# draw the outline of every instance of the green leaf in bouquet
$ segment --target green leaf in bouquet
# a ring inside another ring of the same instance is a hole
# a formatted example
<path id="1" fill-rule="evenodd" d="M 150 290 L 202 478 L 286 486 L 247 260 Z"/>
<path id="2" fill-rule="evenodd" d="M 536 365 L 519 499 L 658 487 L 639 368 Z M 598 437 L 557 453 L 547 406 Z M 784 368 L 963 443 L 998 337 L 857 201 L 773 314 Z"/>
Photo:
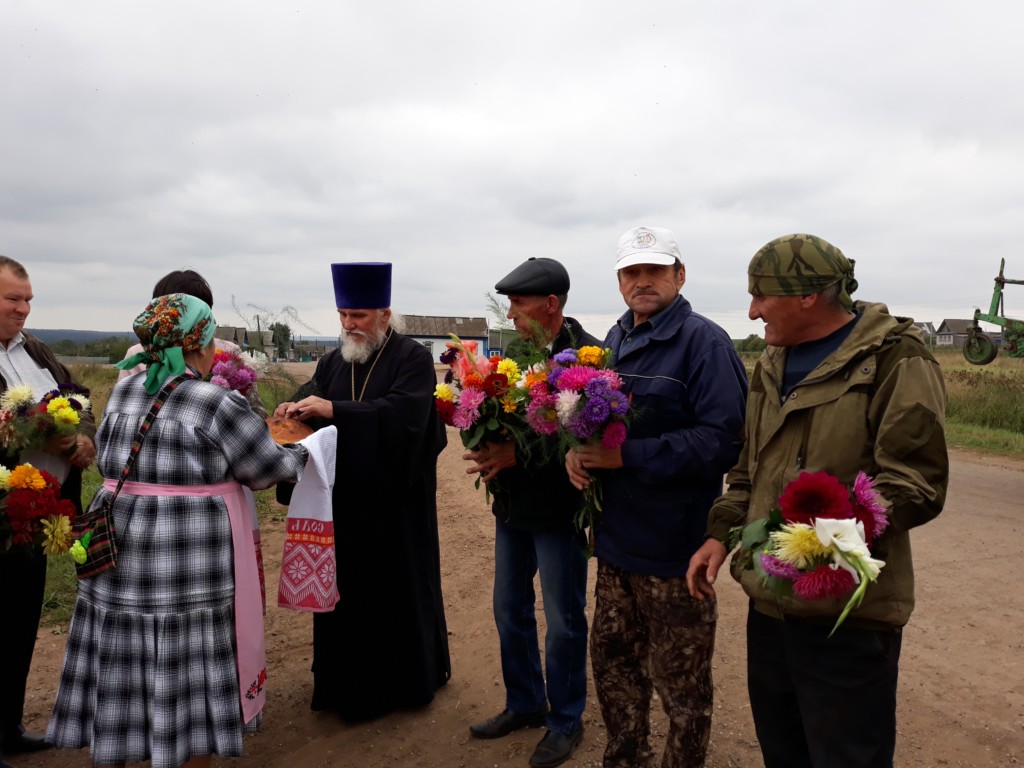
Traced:
<path id="1" fill-rule="evenodd" d="M 769 536 L 770 519 L 761 519 L 745 526 L 742 531 L 741 536 L 741 544 L 744 549 L 752 550 L 767 541 Z"/>

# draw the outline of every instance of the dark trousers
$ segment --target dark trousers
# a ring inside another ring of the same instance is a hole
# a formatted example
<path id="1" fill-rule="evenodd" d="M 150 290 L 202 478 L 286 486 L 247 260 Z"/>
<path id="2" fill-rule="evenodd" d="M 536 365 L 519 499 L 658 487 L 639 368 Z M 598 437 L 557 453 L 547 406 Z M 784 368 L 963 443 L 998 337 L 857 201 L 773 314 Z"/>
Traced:
<path id="1" fill-rule="evenodd" d="M 899 627 L 879 632 L 843 626 L 829 639 L 830 626 L 794 621 L 785 621 L 765 616 L 750 607 L 747 620 L 748 688 L 755 727 L 766 768 L 892 768 L 895 745 L 896 690 L 902 635 Z"/>
<path id="2" fill-rule="evenodd" d="M 26 688 L 42 607 L 46 573 L 46 559 L 40 552 L 30 555 L 16 548 L 0 556 L 0 614 L 3 618 L 3 626 L 0 630 L 0 659 L 4 659 L 4 670 L 0 677 L 0 753 L 4 738 L 14 735 L 22 721 Z"/>
<path id="3" fill-rule="evenodd" d="M 656 689 L 670 721 L 661 768 L 701 768 L 705 762 L 711 731 L 713 703 L 712 661 L 718 605 L 714 599 L 698 601 L 690 596 L 684 578 L 663 578 L 626 572 L 599 560 L 596 590 L 596 605 L 591 634 L 591 655 L 596 692 L 607 731 L 607 744 L 602 765 L 606 768 L 634 768 L 656 764 L 649 740 L 652 693 Z"/>

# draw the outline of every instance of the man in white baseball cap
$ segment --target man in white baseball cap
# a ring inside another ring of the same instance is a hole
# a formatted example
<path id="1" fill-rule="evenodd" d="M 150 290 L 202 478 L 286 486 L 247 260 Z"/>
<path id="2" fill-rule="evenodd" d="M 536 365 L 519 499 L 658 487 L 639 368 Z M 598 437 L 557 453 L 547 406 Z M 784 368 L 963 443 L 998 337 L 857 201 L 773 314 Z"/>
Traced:
<path id="1" fill-rule="evenodd" d="M 715 604 L 694 599 L 688 592 L 685 576 L 690 557 L 702 545 L 708 511 L 722 489 L 722 476 L 737 460 L 747 387 L 745 370 L 726 332 L 693 310 L 680 291 L 687 277 L 675 236 L 664 228 L 636 227 L 619 238 L 616 267 L 619 289 L 629 309 L 608 332 L 604 346 L 612 349 L 624 391 L 631 397 L 633 415 L 624 444 L 613 449 L 589 443 L 570 450 L 565 459 L 571 482 L 581 489 L 591 482 L 591 471 L 601 483 L 603 509 L 595 520 L 595 551 L 599 561 L 591 635 L 591 656 L 597 696 L 607 731 L 604 765 L 654 765 L 691 768 L 704 765 L 711 729 L 713 694 L 711 667 L 717 612 Z M 649 710 L 656 689 L 670 721 L 663 761 L 651 761 Z"/>

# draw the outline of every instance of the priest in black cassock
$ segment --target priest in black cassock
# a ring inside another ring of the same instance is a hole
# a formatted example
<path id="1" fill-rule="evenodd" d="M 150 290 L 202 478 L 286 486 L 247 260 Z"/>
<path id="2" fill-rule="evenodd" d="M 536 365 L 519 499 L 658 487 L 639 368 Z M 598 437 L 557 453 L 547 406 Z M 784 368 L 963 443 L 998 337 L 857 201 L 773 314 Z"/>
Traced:
<path id="1" fill-rule="evenodd" d="M 313 709 L 334 711 L 348 721 L 368 720 L 394 710 L 420 707 L 432 701 L 436 689 L 448 681 L 451 671 L 441 586 L 436 501 L 436 459 L 446 444 L 446 433 L 434 407 L 435 368 L 425 347 L 391 327 L 391 263 L 332 263 L 335 296 L 343 333 L 341 347 L 322 357 L 312 379 L 288 402 L 280 404 L 274 414 L 308 421 L 315 429 L 334 424 L 338 430 L 336 475 L 332 498 L 340 601 L 332 612 L 314 614 Z"/>

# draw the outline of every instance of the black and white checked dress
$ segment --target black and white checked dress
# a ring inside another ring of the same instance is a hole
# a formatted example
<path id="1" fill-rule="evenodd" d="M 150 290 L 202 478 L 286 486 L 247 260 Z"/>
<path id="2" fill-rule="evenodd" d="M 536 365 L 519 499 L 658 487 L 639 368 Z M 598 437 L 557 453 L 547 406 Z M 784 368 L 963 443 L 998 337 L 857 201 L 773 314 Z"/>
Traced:
<path id="1" fill-rule="evenodd" d="M 46 735 L 59 748 L 91 747 L 93 763 L 99 765 L 150 759 L 154 768 L 176 768 L 191 757 L 208 754 L 241 756 L 243 731 L 254 730 L 259 720 L 242 724 L 234 640 L 232 539 L 226 505 L 221 497 L 175 496 L 133 496 L 122 492 L 113 505 L 119 551 L 116 569 L 80 583 L 55 708 Z M 141 449 L 129 480 L 170 485 L 203 485 L 235 480 L 256 490 L 298 476 L 306 458 L 304 449 L 278 447 L 270 438 L 264 420 L 253 414 L 243 396 L 198 380 L 188 380 L 172 392 Z M 96 439 L 98 468 L 105 478 L 118 478 L 139 426 L 154 399 L 144 391 L 144 373 L 124 379 L 113 389 Z M 101 488 L 91 505 L 102 503 L 111 493 Z"/>

